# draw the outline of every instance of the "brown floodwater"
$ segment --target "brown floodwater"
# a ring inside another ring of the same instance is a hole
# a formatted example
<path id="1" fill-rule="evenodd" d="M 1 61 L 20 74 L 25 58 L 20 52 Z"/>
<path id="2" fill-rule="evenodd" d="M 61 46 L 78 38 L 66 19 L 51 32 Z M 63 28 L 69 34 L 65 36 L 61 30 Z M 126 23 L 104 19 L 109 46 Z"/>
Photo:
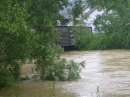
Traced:
<path id="1" fill-rule="evenodd" d="M 55 97 L 99 97 L 100 94 L 100 97 L 130 97 L 130 50 L 99 50 L 97 51 L 71 51 L 63 52 L 61 55 L 62 57 L 67 59 L 68 61 L 70 60 L 74 60 L 77 62 L 85 61 L 86 63 L 85 68 L 82 70 L 81 75 L 81 79 L 80 79 L 76 81 L 66 81 L 64 82 L 60 81 L 56 81 L 55 88 Z M 30 80 L 26 80 L 28 81 L 23 81 L 19 83 L 19 87 L 15 86 L 12 90 L 13 91 L 13 95 L 15 95 L 19 92 L 18 97 L 49 97 L 50 93 L 50 91 L 49 82 L 52 86 L 53 81 L 48 81 Z M 22 70 L 22 75 L 28 74 L 26 75 L 32 76 L 31 67 L 35 66 L 31 64 L 24 64 Z M 8 97 L 9 91 L 8 87 L 4 89 L 0 89 L 0 97 Z M 14 97 L 16 96 L 11 96 Z"/>

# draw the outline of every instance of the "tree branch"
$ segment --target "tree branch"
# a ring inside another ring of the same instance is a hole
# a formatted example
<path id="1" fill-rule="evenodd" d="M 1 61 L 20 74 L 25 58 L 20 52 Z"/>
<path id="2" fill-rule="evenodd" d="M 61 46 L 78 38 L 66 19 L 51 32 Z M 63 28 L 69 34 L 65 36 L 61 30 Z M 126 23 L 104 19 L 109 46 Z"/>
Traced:
<path id="1" fill-rule="evenodd" d="M 45 9 L 51 5 L 51 4 L 56 3 L 54 2 L 56 1 L 52 2 L 43 8 L 44 9 Z M 36 13 L 34 14 L 27 19 L 27 22 L 36 15 Z M 59 0 L 56 0 L 57 3 Z M 39 12 L 38 10 L 37 13 Z"/>

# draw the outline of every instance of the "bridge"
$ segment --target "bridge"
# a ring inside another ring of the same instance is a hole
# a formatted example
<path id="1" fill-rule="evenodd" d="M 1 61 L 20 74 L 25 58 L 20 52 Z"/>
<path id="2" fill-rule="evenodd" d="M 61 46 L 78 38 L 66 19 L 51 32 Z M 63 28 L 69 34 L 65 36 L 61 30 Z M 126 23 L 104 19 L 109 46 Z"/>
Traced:
<path id="1" fill-rule="evenodd" d="M 82 33 L 82 30 L 85 30 L 89 28 L 92 32 L 92 28 L 90 27 L 82 27 L 68 26 L 58 26 L 56 27 L 57 31 L 61 32 L 60 37 L 62 38 L 60 40 L 56 40 L 53 42 L 57 45 L 64 46 L 74 46 L 76 44 L 76 40 L 74 39 L 74 35 L 73 31 L 77 29 L 78 32 L 81 33 Z"/>

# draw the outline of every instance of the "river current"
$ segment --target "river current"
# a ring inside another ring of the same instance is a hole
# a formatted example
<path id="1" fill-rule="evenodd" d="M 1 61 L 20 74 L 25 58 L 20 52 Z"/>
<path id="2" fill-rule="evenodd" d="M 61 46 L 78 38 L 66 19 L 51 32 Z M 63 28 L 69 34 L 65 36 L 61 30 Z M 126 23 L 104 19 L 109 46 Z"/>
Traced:
<path id="1" fill-rule="evenodd" d="M 56 81 L 55 88 L 55 97 L 130 97 L 130 50 L 97 50 L 93 51 L 67 51 L 62 53 L 60 57 L 65 58 L 69 61 L 70 60 L 74 60 L 77 62 L 86 61 L 84 70 L 83 68 L 81 74 L 81 79 L 80 79 L 76 81 Z M 19 83 L 19 87 L 15 86 L 17 87 L 12 88 L 12 90 L 14 94 L 12 95 L 16 95 L 18 92 L 18 97 L 49 97 L 50 93 L 50 91 L 49 82 L 52 86 L 53 81 L 48 81 L 30 80 L 26 80 L 28 81 L 23 81 Z M 31 71 L 32 64 L 24 64 L 22 70 L 22 75 L 26 74 L 31 76 L 33 75 Z M 8 88 L 3 88 L 5 89 L 0 89 L 0 97 L 8 97 L 9 92 L 10 92 Z M 14 97 L 16 96 L 11 96 Z"/>

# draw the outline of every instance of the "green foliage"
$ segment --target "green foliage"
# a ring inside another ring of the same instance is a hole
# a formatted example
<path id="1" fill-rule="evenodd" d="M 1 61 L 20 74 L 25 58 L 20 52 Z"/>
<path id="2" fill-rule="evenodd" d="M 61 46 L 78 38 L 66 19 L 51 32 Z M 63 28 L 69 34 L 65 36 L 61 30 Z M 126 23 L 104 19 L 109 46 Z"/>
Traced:
<path id="1" fill-rule="evenodd" d="M 0 75 L 0 88 L 6 86 L 8 87 L 13 86 L 14 78 L 11 74 L 11 76 L 5 71 L 3 71 Z"/>
<path id="2" fill-rule="evenodd" d="M 36 66 L 36 68 L 33 68 L 40 73 L 41 74 L 43 75 L 40 75 L 40 78 L 43 80 L 60 80 L 64 81 L 69 80 L 76 80 L 80 78 L 80 77 L 79 73 L 81 72 L 81 68 L 84 67 L 85 63 L 86 62 L 77 63 L 72 60 L 69 62 L 66 61 L 66 59 L 62 59 L 59 57 L 58 56 L 56 60 L 52 60 L 54 61 L 53 63 L 51 59 L 51 62 L 50 59 L 48 59 L 46 60 L 47 64 L 48 65 L 43 64 L 45 65 L 41 65 L 44 63 L 40 60 L 37 60 L 36 63 L 36 65 L 40 65 L 41 66 Z"/>
<path id="3" fill-rule="evenodd" d="M 129 24 L 130 20 L 129 15 L 130 17 L 129 11 L 130 11 L 129 7 L 130 5 L 130 1 L 128 0 L 115 0 L 111 1 L 113 0 L 105 1 L 102 0 L 98 1 L 100 0 L 95 0 L 95 4 L 89 0 L 88 1 L 88 3 L 94 5 L 97 3 L 99 3 L 99 9 L 106 9 L 106 12 L 101 16 L 96 19 L 94 23 L 98 29 L 99 24 L 100 25 L 103 27 L 99 30 L 102 32 L 103 30 L 104 34 L 104 38 L 105 37 L 102 41 L 106 41 L 106 45 L 105 43 L 106 49 L 116 49 L 114 48 L 118 49 L 123 48 L 129 49 L 130 48 L 129 39 L 128 39 L 130 32 Z"/>
<path id="4" fill-rule="evenodd" d="M 94 50 L 98 50 L 113 49 L 120 49 L 127 48 L 125 44 L 125 46 L 123 46 L 124 38 L 123 40 L 124 36 L 120 36 L 119 34 L 113 33 L 111 35 L 107 35 L 104 33 L 101 34 L 93 34 L 93 37 L 89 37 L 89 41 L 90 39 L 89 43 L 87 43 L 82 46 L 81 45 L 81 49 Z"/>
<path id="5" fill-rule="evenodd" d="M 52 42 L 56 39 L 59 39 L 59 33 L 55 33 L 56 31 L 55 27 L 56 25 L 57 20 L 59 20 L 63 18 L 64 17 L 59 14 L 59 11 L 68 6 L 68 0 L 26 0 L 1 0 L 0 3 L 0 87 L 8 86 L 9 83 L 14 81 L 15 80 L 19 79 L 20 75 L 20 69 L 23 63 L 27 60 L 34 60 L 36 64 L 36 66 L 35 70 L 39 73 L 41 73 L 41 79 L 46 80 L 44 79 L 54 80 L 56 75 L 57 76 L 59 80 L 66 80 L 64 76 L 65 71 L 63 70 L 66 66 L 66 62 L 64 59 L 60 59 L 59 53 L 63 51 L 63 49 L 59 46 L 56 45 Z M 13 81 L 9 81 L 13 79 L 11 78 L 15 79 Z"/>
<path id="6" fill-rule="evenodd" d="M 50 96 L 48 97 L 55 97 L 55 86 L 56 80 L 55 80 L 52 85 L 52 88 L 50 82 L 49 84 L 50 92 Z"/>
<path id="7" fill-rule="evenodd" d="M 90 36 L 92 32 L 90 31 L 78 31 L 76 28 L 74 32 L 75 34 L 75 39 L 77 40 L 76 47 L 80 48 L 78 49 L 97 50 L 112 49 L 121 49 L 126 48 L 126 49 L 130 48 L 130 44 L 128 43 L 130 43 L 128 38 L 129 36 L 129 32 L 128 35 L 124 33 L 115 33 L 117 32 L 113 33 L 108 32 L 104 33 L 100 33 L 94 34 L 93 32 L 92 37 Z M 109 29 L 108 27 L 107 31 Z"/>
<path id="8" fill-rule="evenodd" d="M 84 26 L 80 26 L 73 28 L 74 38 L 75 40 L 76 38 L 76 45 L 75 46 L 80 49 L 88 49 L 88 44 L 90 43 L 92 34 L 91 30 L 92 29 Z"/>
<path id="9" fill-rule="evenodd" d="M 100 91 L 98 86 L 97 88 L 97 94 L 96 92 L 97 96 L 98 97 L 100 97 Z"/>
<path id="10" fill-rule="evenodd" d="M 71 13 L 73 16 L 73 21 L 75 26 L 78 22 L 76 19 L 77 18 L 79 18 L 83 11 L 83 6 L 82 5 L 83 1 L 81 0 L 75 0 L 74 5 L 72 5 L 72 9 Z"/>
<path id="11" fill-rule="evenodd" d="M 84 61 L 80 63 L 75 63 L 72 59 L 68 65 L 67 63 L 68 72 L 68 76 L 67 80 L 71 81 L 72 80 L 76 80 L 80 78 L 79 72 L 80 74 L 81 71 L 82 66 L 84 69 L 85 65 L 85 62 Z"/>
<path id="12" fill-rule="evenodd" d="M 90 43 L 88 45 L 89 48 L 88 49 L 98 50 L 101 49 L 99 50 L 106 49 L 107 48 L 107 44 L 109 41 L 108 42 L 108 38 L 104 37 L 104 35 L 102 34 L 100 35 L 93 35 L 93 36 Z"/>
<path id="13" fill-rule="evenodd" d="M 25 21 L 25 18 L 24 18 L 27 14 L 23 6 L 20 6 L 20 4 L 16 2 L 10 1 L 12 0 L 8 0 L 6 1 L 2 0 L 0 3 L 0 47 L 2 47 L 0 54 L 0 77 L 1 75 L 0 84 L 1 82 L 0 87 L 8 85 L 10 82 L 14 82 L 13 81 L 7 82 L 12 78 L 17 79 L 20 75 L 20 70 L 21 64 L 26 57 L 29 56 L 28 50 L 29 50 L 30 45 L 28 45 L 26 44 L 30 42 L 30 40 L 31 36 L 34 31 L 31 30 L 31 27 L 30 29 Z M 30 37 L 28 37 L 29 35 Z"/>
<path id="14" fill-rule="evenodd" d="M 77 45 L 80 49 L 122 49 L 122 48 L 126 49 L 130 49 L 130 15 L 130 1 L 128 0 L 110 0 L 106 1 L 102 0 L 85 0 L 88 5 L 89 3 L 90 7 L 96 7 L 98 4 L 98 10 L 104 10 L 105 12 L 94 21 L 94 25 L 96 26 L 96 29 L 98 29 L 100 33 L 98 34 L 93 34 L 93 37 L 87 37 L 88 36 L 86 32 L 85 34 L 84 32 L 84 38 L 86 35 L 86 39 L 85 38 L 80 40 L 78 40 Z M 83 36 L 79 34 L 79 38 L 81 36 Z M 88 41 L 89 39 L 89 42 L 85 42 Z M 83 32 L 81 31 L 80 31 L 81 33 Z"/>

